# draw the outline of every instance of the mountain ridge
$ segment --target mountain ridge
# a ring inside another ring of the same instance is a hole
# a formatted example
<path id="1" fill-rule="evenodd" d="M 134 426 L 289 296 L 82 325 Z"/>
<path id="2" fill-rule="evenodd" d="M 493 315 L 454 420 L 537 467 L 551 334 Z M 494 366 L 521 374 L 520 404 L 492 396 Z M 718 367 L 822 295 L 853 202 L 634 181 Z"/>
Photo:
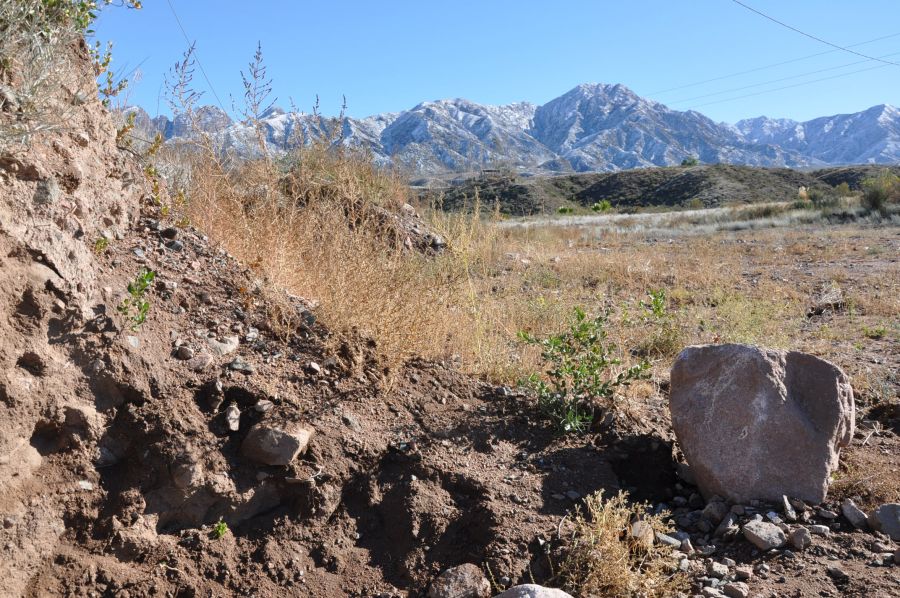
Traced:
<path id="1" fill-rule="evenodd" d="M 695 156 L 700 162 L 780 167 L 816 167 L 846 164 L 888 164 L 900 161 L 900 109 L 884 103 L 856 113 L 826 116 L 804 121 L 762 116 L 740 120 L 736 124 L 718 123 L 697 111 L 676 111 L 655 100 L 643 98 L 622 84 L 583 83 L 542 105 L 524 102 L 496 105 L 481 104 L 461 98 L 424 101 L 407 110 L 356 118 L 335 119 L 271 108 L 260 119 L 269 145 L 279 151 L 326 136 L 330 126 L 340 124 L 340 133 L 333 142 L 368 150 L 378 164 L 396 166 L 418 174 L 436 174 L 492 167 L 506 167 L 525 172 L 607 172 L 651 166 L 670 166 Z M 199 107 L 195 120 L 200 129 L 214 136 L 222 147 L 250 156 L 255 150 L 255 134 L 249 125 L 234 120 L 216 106 Z M 130 107 L 141 130 L 162 132 L 167 141 L 188 136 L 191 128 L 186 116 L 152 118 L 140 107 Z"/>

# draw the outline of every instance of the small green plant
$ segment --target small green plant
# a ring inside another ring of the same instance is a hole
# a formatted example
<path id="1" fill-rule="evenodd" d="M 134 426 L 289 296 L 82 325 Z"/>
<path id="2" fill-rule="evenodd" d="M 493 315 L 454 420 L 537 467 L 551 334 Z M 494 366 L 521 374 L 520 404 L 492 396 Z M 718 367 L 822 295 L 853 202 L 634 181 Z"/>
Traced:
<path id="1" fill-rule="evenodd" d="M 94 254 L 101 255 L 106 252 L 109 246 L 109 239 L 103 236 L 96 238 L 93 246 Z"/>
<path id="2" fill-rule="evenodd" d="M 887 331 L 886 327 L 882 326 L 875 326 L 873 327 L 863 326 L 863 333 L 865 337 L 874 340 L 879 340 L 885 337 Z"/>
<path id="3" fill-rule="evenodd" d="M 612 205 L 610 201 L 606 199 L 603 199 L 593 204 L 591 208 L 593 212 L 606 212 L 612 209 Z"/>
<path id="4" fill-rule="evenodd" d="M 218 540 L 222 538 L 229 532 L 229 528 L 226 522 L 224 522 L 220 517 L 219 521 L 214 524 L 212 534 L 215 539 Z"/>
<path id="5" fill-rule="evenodd" d="M 675 355 L 682 347 L 682 339 L 681 330 L 677 324 L 674 316 L 668 309 L 668 303 L 665 289 L 649 290 L 646 301 L 641 301 L 640 304 L 644 311 L 641 322 L 651 330 L 651 334 L 639 344 L 635 350 L 637 354 L 648 357 L 663 357 Z"/>
<path id="6" fill-rule="evenodd" d="M 691 167 L 696 166 L 700 163 L 697 157 L 692 156 L 682 160 L 681 165 L 683 167 Z"/>
<path id="7" fill-rule="evenodd" d="M 575 211 L 572 207 L 562 206 L 557 209 L 557 213 L 560 214 L 571 214 Z"/>
<path id="8" fill-rule="evenodd" d="M 149 312 L 150 306 L 150 302 L 144 296 L 155 278 L 156 274 L 153 270 L 143 268 L 138 274 L 132 282 L 128 284 L 127 289 L 130 297 L 126 297 L 118 307 L 118 311 L 122 314 L 128 317 L 131 322 L 131 328 L 134 332 L 144 323 Z"/>
<path id="9" fill-rule="evenodd" d="M 650 364 L 645 361 L 627 368 L 618 368 L 622 361 L 615 355 L 616 346 L 607 340 L 606 326 L 609 318 L 609 310 L 591 319 L 582 308 L 575 308 L 569 329 L 562 333 L 540 339 L 522 330 L 517 335 L 526 344 L 540 347 L 543 360 L 548 364 L 543 376 L 535 372 L 523 383 L 533 389 L 537 395 L 539 410 L 563 433 L 582 433 L 589 429 L 598 406 L 613 407 L 617 401 L 617 391 L 634 381 L 646 377 Z"/>

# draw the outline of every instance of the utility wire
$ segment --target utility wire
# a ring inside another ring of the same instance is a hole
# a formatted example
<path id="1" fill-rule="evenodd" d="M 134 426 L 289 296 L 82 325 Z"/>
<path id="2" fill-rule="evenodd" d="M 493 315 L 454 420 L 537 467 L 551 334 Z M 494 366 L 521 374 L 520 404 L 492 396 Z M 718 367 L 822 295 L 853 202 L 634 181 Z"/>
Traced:
<path id="1" fill-rule="evenodd" d="M 885 68 L 891 64 L 881 64 L 875 66 L 840 74 L 799 83 L 753 93 L 695 105 L 690 108 L 692 109 L 742 99 L 793 88 L 820 82 L 839 78 L 859 73 Z"/>
<path id="2" fill-rule="evenodd" d="M 731 0 L 735 3 L 754 13 L 779 25 L 814 40 L 832 47 L 858 56 L 870 60 L 881 62 L 886 64 L 900 67 L 900 63 L 885 60 L 867 55 L 848 48 L 848 47 L 838 45 L 803 31 L 770 16 L 738 0 Z"/>
<path id="3" fill-rule="evenodd" d="M 652 96 L 688 88 L 735 77 L 789 64 L 832 53 L 839 50 L 828 50 L 826 51 L 817 53 L 784 61 L 774 63 L 712 78 L 648 93 L 647 95 Z M 857 43 L 847 46 L 849 48 L 857 47 L 884 40 L 900 36 L 900 32 Z"/>
<path id="4" fill-rule="evenodd" d="M 212 92 L 221 110 L 227 114 L 227 110 L 225 109 L 210 80 L 195 50 L 194 55 L 195 59 L 206 82 L 209 88 Z M 187 44 L 191 45 L 191 40 L 187 34 L 175 10 L 171 0 L 166 0 L 167 3 L 179 28 L 180 29 Z"/>
<path id="5" fill-rule="evenodd" d="M 836 66 L 829 67 L 795 75 L 766 81 L 749 85 L 727 89 L 721 91 L 704 94 L 679 100 L 675 100 L 665 103 L 669 104 L 681 104 L 701 99 L 754 88 L 775 83 L 778 83 L 830 71 L 842 69 L 848 67 L 870 62 L 869 60 L 860 60 Z M 880 58 L 885 58 L 900 55 L 900 51 L 880 56 Z M 848 75 L 853 73 L 844 73 Z"/>

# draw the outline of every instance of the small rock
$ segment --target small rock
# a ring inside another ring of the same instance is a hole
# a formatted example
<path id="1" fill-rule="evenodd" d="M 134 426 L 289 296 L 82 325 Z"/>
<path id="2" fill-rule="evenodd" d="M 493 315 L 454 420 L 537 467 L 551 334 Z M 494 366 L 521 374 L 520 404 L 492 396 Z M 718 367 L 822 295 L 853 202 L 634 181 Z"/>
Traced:
<path id="1" fill-rule="evenodd" d="M 234 431 L 238 431 L 240 422 L 240 410 L 234 403 L 230 403 L 226 409 L 225 416 L 229 430 Z"/>
<path id="2" fill-rule="evenodd" d="M 727 576 L 729 572 L 729 568 L 725 565 L 714 561 L 710 561 L 707 566 L 707 574 L 712 577 L 719 579 L 723 579 Z"/>
<path id="3" fill-rule="evenodd" d="M 885 534 L 895 541 L 900 541 L 900 503 L 886 503 L 870 512 L 868 518 L 868 525 L 874 530 Z"/>
<path id="4" fill-rule="evenodd" d="M 817 508 L 816 512 L 819 517 L 828 520 L 835 520 L 839 515 L 835 512 L 827 509 L 821 508 Z"/>
<path id="5" fill-rule="evenodd" d="M 580 500 L 581 496 L 578 492 L 573 490 L 568 490 L 565 494 L 570 500 L 575 501 Z"/>
<path id="6" fill-rule="evenodd" d="M 273 408 L 274 404 L 272 401 L 261 399 L 254 406 L 254 410 L 259 413 L 265 413 L 269 411 Z"/>
<path id="7" fill-rule="evenodd" d="M 782 495 L 782 511 L 785 517 L 789 521 L 797 521 L 797 514 L 786 495 Z"/>
<path id="8" fill-rule="evenodd" d="M 666 534 L 658 532 L 655 532 L 655 538 L 656 542 L 663 545 L 678 549 L 681 545 L 681 541 Z"/>
<path id="9" fill-rule="evenodd" d="M 162 238 L 171 239 L 175 239 L 178 235 L 178 229 L 175 227 L 168 227 L 161 230 L 159 234 Z"/>
<path id="10" fill-rule="evenodd" d="M 711 586 L 708 586 L 701 589 L 701 596 L 704 598 L 720 598 L 725 595 L 717 589 Z"/>
<path id="11" fill-rule="evenodd" d="M 860 509 L 859 509 L 852 499 L 848 498 L 843 501 L 841 506 L 841 510 L 844 516 L 855 528 L 863 530 L 868 528 L 867 515 Z"/>
<path id="12" fill-rule="evenodd" d="M 90 482 L 86 480 L 79 480 L 78 485 L 82 490 L 87 491 L 91 491 L 94 489 L 94 485 Z"/>
<path id="13" fill-rule="evenodd" d="M 191 359 L 186 362 L 187 367 L 193 371 L 199 372 L 207 368 L 212 362 L 212 358 L 209 354 L 201 352 Z"/>
<path id="14" fill-rule="evenodd" d="M 730 509 L 724 502 L 715 501 L 709 503 L 703 510 L 702 514 L 707 520 L 715 526 L 718 526 L 729 513 Z"/>
<path id="15" fill-rule="evenodd" d="M 183 360 L 189 360 L 193 358 L 195 354 L 193 349 L 186 345 L 180 345 L 176 351 L 176 358 Z"/>
<path id="16" fill-rule="evenodd" d="M 750 591 L 748 585 L 742 582 L 733 582 L 724 585 L 722 589 L 724 594 L 729 598 L 748 598 Z"/>
<path id="17" fill-rule="evenodd" d="M 239 338 L 236 336 L 227 336 L 220 340 L 213 338 L 208 338 L 207 342 L 213 355 L 222 356 L 228 355 L 238 349 L 239 343 Z"/>
<path id="18" fill-rule="evenodd" d="M 811 533 L 815 535 L 828 536 L 831 531 L 829 527 L 824 525 L 811 525 L 807 528 Z"/>
<path id="19" fill-rule="evenodd" d="M 140 340 L 135 336 L 131 335 L 127 335 L 125 338 L 127 344 L 134 349 L 138 349 L 140 346 Z"/>
<path id="20" fill-rule="evenodd" d="M 56 202 L 61 194 L 60 186 L 55 178 L 50 178 L 39 181 L 33 199 L 35 203 L 42 205 L 52 204 Z"/>
<path id="21" fill-rule="evenodd" d="M 716 529 L 713 534 L 714 537 L 721 537 L 739 531 L 738 522 L 738 517 L 734 512 L 729 512 Z"/>
<path id="22" fill-rule="evenodd" d="M 826 569 L 828 575 L 834 579 L 838 581 L 846 581 L 849 577 L 843 570 L 836 566 L 828 566 Z"/>
<path id="23" fill-rule="evenodd" d="M 255 373 L 255 367 L 249 363 L 239 356 L 233 359 L 229 364 L 229 368 L 232 370 L 244 373 L 249 375 Z"/>
<path id="24" fill-rule="evenodd" d="M 570 594 L 558 589 L 546 587 L 534 584 L 525 584 L 512 587 L 493 597 L 496 598 L 573 598 Z"/>
<path id="25" fill-rule="evenodd" d="M 311 360 L 306 367 L 307 371 L 315 375 L 319 375 L 321 372 L 321 366 L 317 363 Z"/>
<path id="26" fill-rule="evenodd" d="M 281 466 L 290 464 L 299 454 L 305 451 L 313 434 L 312 430 L 297 423 L 276 424 L 261 422 L 252 427 L 241 445 L 241 452 L 247 459 L 266 465 Z"/>
<path id="27" fill-rule="evenodd" d="M 751 579 L 753 575 L 752 567 L 745 565 L 743 566 L 739 566 L 735 568 L 735 576 L 738 580 L 745 581 Z"/>
<path id="28" fill-rule="evenodd" d="M 432 583 L 428 593 L 428 598 L 488 598 L 492 595 L 490 583 L 477 565 L 468 563 L 445 570 Z"/>
<path id="29" fill-rule="evenodd" d="M 171 240 L 165 243 L 165 247 L 169 250 L 179 252 L 184 249 L 184 243 L 180 240 Z"/>
<path id="30" fill-rule="evenodd" d="M 651 525 L 644 521 L 636 521 L 631 526 L 631 536 L 634 543 L 645 550 L 650 550 L 653 546 L 655 535 Z"/>
<path id="31" fill-rule="evenodd" d="M 812 538 L 808 529 L 801 526 L 794 530 L 789 534 L 788 541 L 793 548 L 799 551 L 804 550 L 812 544 Z"/>
<path id="32" fill-rule="evenodd" d="M 771 523 L 759 521 L 751 521 L 743 526 L 743 534 L 752 544 L 761 550 L 765 551 L 784 546 L 786 539 L 784 532 L 777 526 Z"/>

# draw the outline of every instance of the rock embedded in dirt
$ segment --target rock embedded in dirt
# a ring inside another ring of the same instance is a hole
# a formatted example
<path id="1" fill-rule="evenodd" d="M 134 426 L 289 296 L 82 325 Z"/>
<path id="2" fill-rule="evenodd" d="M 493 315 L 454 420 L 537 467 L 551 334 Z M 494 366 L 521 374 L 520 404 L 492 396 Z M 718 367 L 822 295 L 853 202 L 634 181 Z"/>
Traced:
<path id="1" fill-rule="evenodd" d="M 446 570 L 437 577 L 432 583 L 428 593 L 428 598 L 488 598 L 492 595 L 490 583 L 477 565 L 467 563 Z"/>
<path id="2" fill-rule="evenodd" d="M 644 521 L 636 521 L 631 526 L 631 537 L 633 542 L 638 546 L 645 550 L 651 549 L 654 543 L 655 535 L 654 531 L 651 525 Z"/>
<path id="3" fill-rule="evenodd" d="M 828 526 L 822 525 L 810 525 L 808 529 L 813 534 L 818 535 L 825 536 L 829 535 L 831 530 Z"/>
<path id="4" fill-rule="evenodd" d="M 812 544 L 812 538 L 809 530 L 802 526 L 790 532 L 788 539 L 788 541 L 793 549 L 800 551 L 804 550 Z"/>
<path id="5" fill-rule="evenodd" d="M 221 339 L 210 338 L 206 340 L 213 355 L 224 356 L 236 351 L 239 345 L 239 338 L 236 336 L 228 336 Z"/>
<path id="6" fill-rule="evenodd" d="M 241 453 L 248 459 L 264 465 L 281 466 L 288 465 L 300 454 L 305 451 L 314 432 L 298 423 L 277 424 L 261 422 L 252 427 L 241 445 Z"/>
<path id="7" fill-rule="evenodd" d="M 795 510 L 787 496 L 783 494 L 782 499 L 782 511 L 785 517 L 789 521 L 796 521 L 797 517 L 797 514 Z"/>
<path id="8" fill-rule="evenodd" d="M 240 409 L 233 403 L 226 408 L 225 416 L 228 427 L 230 431 L 238 431 L 240 426 Z"/>
<path id="9" fill-rule="evenodd" d="M 750 521 L 743 526 L 743 533 L 746 539 L 759 549 L 765 551 L 784 546 L 786 539 L 784 532 L 777 525 L 761 521 Z"/>
<path id="10" fill-rule="evenodd" d="M 857 506 L 852 499 L 847 498 L 842 502 L 841 509 L 844 516 L 856 529 L 864 530 L 868 528 L 868 523 L 866 514 L 860 509 Z"/>
<path id="11" fill-rule="evenodd" d="M 574 598 L 569 594 L 561 590 L 554 588 L 549 588 L 534 584 L 525 584 L 514 586 L 493 597 L 496 598 Z"/>
<path id="12" fill-rule="evenodd" d="M 176 351 L 176 357 L 181 360 L 190 360 L 194 358 L 195 354 L 193 349 L 186 345 L 180 345 Z"/>
<path id="13" fill-rule="evenodd" d="M 703 516 L 711 523 L 717 527 L 729 513 L 730 509 L 723 501 L 711 501 L 703 510 Z"/>
<path id="14" fill-rule="evenodd" d="M 871 511 L 868 516 L 868 524 L 874 530 L 885 534 L 895 541 L 900 541 L 900 503 L 887 503 Z"/>
<path id="15" fill-rule="evenodd" d="M 745 583 L 741 582 L 733 582 L 724 585 L 722 589 L 723 593 L 729 598 L 747 598 L 750 594 L 749 586 Z"/>
<path id="16" fill-rule="evenodd" d="M 855 416 L 853 394 L 847 376 L 833 364 L 807 354 L 766 349 L 746 345 L 726 344 L 687 347 L 677 358 L 672 368 L 670 406 L 673 428 L 699 487 L 705 496 L 719 495 L 739 504 L 758 498 L 778 504 L 786 494 L 816 504 L 824 499 L 830 474 L 837 468 L 840 448 L 848 445 L 853 435 Z"/>
<path id="17" fill-rule="evenodd" d="M 234 371 L 236 371 L 247 374 L 253 374 L 256 370 L 254 366 L 239 356 L 233 359 L 229 364 L 229 368 Z"/>

